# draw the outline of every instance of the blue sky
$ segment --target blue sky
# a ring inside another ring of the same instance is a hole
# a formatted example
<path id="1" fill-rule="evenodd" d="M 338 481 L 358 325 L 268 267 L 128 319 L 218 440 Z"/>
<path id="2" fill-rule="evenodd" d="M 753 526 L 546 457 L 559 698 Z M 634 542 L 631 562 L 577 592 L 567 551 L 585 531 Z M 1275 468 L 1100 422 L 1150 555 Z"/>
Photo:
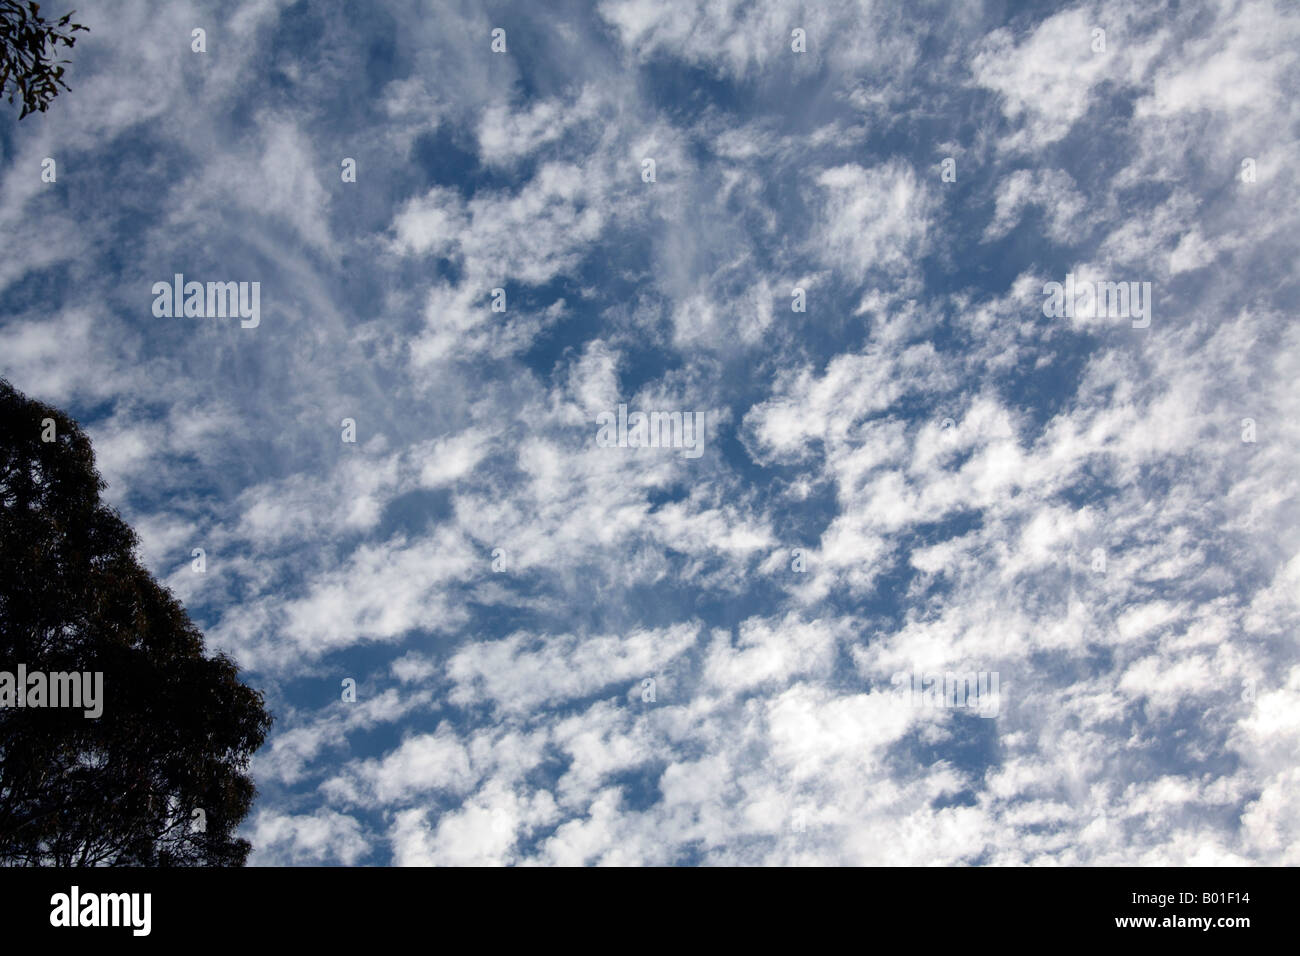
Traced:
<path id="1" fill-rule="evenodd" d="M 145 4 L 81 3 L 71 86 L 44 115 L 0 117 L 0 373 L 27 394 L 68 409 L 92 435 L 108 499 L 141 534 L 143 559 L 268 700 L 278 723 L 251 765 L 261 794 L 245 825 L 255 864 L 1295 864 L 1300 817 L 1300 548 L 1297 525 L 1297 87 L 1300 16 L 1288 2 L 879 4 L 866 2 L 300 3 Z M 178 273 L 193 281 L 260 282 L 261 320 L 153 316 L 151 286 Z M 601 446 L 596 418 L 618 408 L 705 415 L 704 452 Z M 899 702 L 895 674 L 998 674 L 997 715 Z M 1045 315 L 1045 283 L 1151 283 L 1150 315 Z"/>

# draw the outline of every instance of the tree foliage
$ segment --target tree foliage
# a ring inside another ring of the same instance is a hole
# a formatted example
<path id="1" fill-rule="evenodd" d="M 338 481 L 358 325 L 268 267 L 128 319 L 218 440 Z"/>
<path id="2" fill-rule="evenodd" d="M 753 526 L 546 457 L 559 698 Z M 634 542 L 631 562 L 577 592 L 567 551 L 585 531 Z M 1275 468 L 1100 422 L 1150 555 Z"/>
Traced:
<path id="1" fill-rule="evenodd" d="M 44 112 L 61 87 L 65 90 L 70 89 L 63 80 L 67 60 L 55 60 L 60 43 L 69 50 L 76 44 L 75 32 L 89 30 L 86 26 L 69 22 L 75 10 L 52 23 L 39 16 L 40 5 L 32 0 L 0 0 L 0 95 L 13 104 L 17 95 L 21 101 L 20 119 L 35 111 Z"/>
<path id="2" fill-rule="evenodd" d="M 0 379 L 0 671 L 14 672 L 20 662 L 31 672 L 103 672 L 103 716 L 88 719 L 79 708 L 0 707 L 0 865 L 242 865 L 251 846 L 232 834 L 249 809 L 256 790 L 246 771 L 250 755 L 262 744 L 271 722 L 261 695 L 239 681 L 236 665 L 225 655 L 205 656 L 203 637 L 178 601 L 136 559 L 137 536 L 99 496 L 105 485 L 96 471 L 90 441 L 73 420 L 55 409 L 27 398 Z"/>

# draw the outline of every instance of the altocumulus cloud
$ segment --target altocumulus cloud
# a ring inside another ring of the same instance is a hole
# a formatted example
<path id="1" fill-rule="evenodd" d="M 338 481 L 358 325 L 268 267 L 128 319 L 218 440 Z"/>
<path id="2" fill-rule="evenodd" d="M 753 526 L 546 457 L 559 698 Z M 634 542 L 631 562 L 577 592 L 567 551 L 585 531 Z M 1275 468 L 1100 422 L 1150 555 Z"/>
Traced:
<path id="1" fill-rule="evenodd" d="M 281 719 L 253 766 L 262 794 L 245 828 L 257 864 L 1020 863 L 1145 864 L 1300 863 L 1300 543 L 1297 152 L 1300 13 L 1283 0 L 1159 5 L 1089 2 L 994 16 L 1002 5 L 733 3 L 466 4 L 153 4 L 85 4 L 72 91 L 46 114 L 1 119 L 0 373 L 30 395 L 65 406 L 89 428 L 112 502 L 141 533 L 146 562 L 183 599 L 214 645 L 235 655 Z M 150 286 L 175 276 L 260 283 L 260 320 L 153 316 Z M 703 454 L 596 444 L 597 416 L 618 408 L 703 414 Z M 1045 284 L 1078 281 L 1152 283 L 1154 305 L 1147 328 L 1099 312 L 1045 315 Z M 899 703 L 894 676 L 997 673 L 998 714 Z M 57 182 L 41 182 L 43 158 L 57 159 Z"/>

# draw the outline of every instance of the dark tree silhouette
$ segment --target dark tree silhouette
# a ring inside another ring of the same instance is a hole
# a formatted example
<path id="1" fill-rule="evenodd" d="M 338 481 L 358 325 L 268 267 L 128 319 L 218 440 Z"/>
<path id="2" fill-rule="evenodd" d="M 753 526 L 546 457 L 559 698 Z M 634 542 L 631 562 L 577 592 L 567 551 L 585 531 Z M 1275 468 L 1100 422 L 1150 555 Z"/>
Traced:
<path id="1" fill-rule="evenodd" d="M 44 112 L 61 87 L 65 90 L 70 89 L 62 79 L 68 60 L 54 60 L 59 43 L 71 49 L 76 41 L 75 32 L 89 30 L 84 25 L 69 22 L 74 10 L 52 24 L 39 15 L 40 4 L 32 1 L 0 0 L 0 95 L 13 104 L 16 95 L 21 97 L 20 120 L 33 111 Z"/>
<path id="2" fill-rule="evenodd" d="M 70 708 L 0 706 L 0 865 L 243 865 L 251 846 L 232 834 L 249 809 L 256 790 L 246 771 L 249 757 L 262 743 L 271 723 L 262 696 L 239 681 L 236 665 L 226 656 L 205 657 L 203 637 L 179 602 L 136 559 L 137 536 L 99 496 L 105 485 L 95 470 L 91 442 L 74 421 L 56 409 L 29 399 L 0 379 L 0 670 L 12 674 L 24 663 L 28 672 L 103 672 L 102 715 L 96 719 Z"/>

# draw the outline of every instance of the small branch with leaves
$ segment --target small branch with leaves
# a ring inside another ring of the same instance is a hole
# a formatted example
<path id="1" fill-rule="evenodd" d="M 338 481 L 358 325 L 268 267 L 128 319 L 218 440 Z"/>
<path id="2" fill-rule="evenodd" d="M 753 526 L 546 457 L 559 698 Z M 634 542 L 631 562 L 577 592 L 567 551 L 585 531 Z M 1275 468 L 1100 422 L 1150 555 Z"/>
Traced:
<path id="1" fill-rule="evenodd" d="M 61 89 L 69 89 L 63 78 L 69 60 L 56 58 L 59 44 L 70 50 L 76 43 L 75 32 L 88 30 L 87 26 L 70 22 L 75 10 L 52 22 L 46 21 L 40 14 L 40 4 L 29 0 L 0 0 L 0 95 L 13 105 L 17 96 L 21 102 L 20 120 L 35 111 L 44 112 Z"/>

